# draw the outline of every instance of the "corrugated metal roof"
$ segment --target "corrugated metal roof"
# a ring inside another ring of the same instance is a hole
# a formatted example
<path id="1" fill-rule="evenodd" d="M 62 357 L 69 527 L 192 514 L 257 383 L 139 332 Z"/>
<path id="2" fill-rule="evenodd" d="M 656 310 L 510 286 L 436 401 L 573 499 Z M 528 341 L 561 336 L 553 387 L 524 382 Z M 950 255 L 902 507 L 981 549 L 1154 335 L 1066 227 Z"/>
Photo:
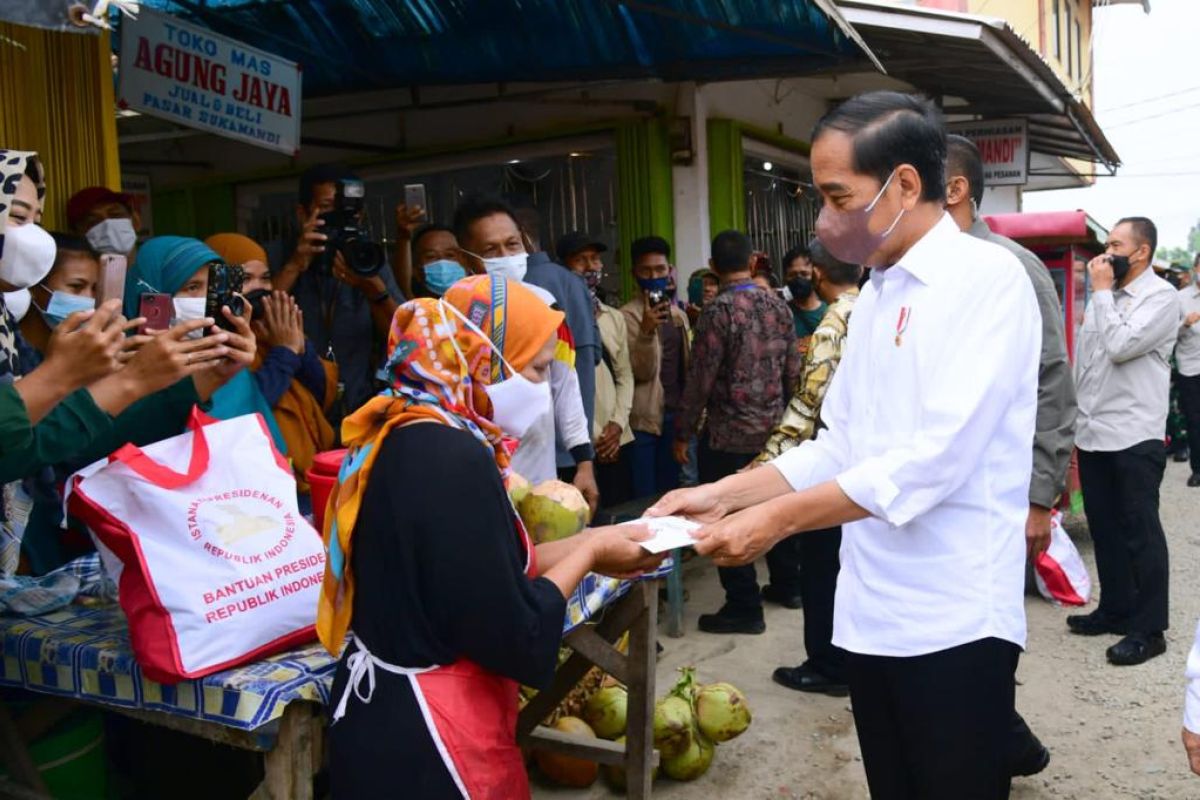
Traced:
<path id="1" fill-rule="evenodd" d="M 870 58 L 832 4 L 818 0 L 143 0 L 143 5 L 162 10 L 303 64 L 306 96 L 367 89 L 444 84 L 581 81 L 630 78 L 703 81 L 811 73 Z"/>

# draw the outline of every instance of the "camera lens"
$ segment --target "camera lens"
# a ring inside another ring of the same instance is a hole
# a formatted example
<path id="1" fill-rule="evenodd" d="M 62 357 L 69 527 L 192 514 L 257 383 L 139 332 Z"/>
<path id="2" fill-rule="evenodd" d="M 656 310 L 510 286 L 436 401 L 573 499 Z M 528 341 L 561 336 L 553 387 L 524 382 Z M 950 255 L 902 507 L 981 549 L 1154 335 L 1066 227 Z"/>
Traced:
<path id="1" fill-rule="evenodd" d="M 369 240 L 361 239 L 354 240 L 345 242 L 342 250 L 348 267 L 359 275 L 371 276 L 379 272 L 384 262 L 384 253 L 382 248 L 379 244 Z"/>

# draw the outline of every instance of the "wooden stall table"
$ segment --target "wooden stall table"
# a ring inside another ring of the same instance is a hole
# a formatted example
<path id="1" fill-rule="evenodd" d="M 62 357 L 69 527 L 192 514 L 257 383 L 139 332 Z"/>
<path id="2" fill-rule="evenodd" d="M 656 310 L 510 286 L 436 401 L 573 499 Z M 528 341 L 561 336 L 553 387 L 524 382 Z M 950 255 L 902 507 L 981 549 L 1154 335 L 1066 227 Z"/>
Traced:
<path id="1" fill-rule="evenodd" d="M 117 606 L 72 606 L 37 618 L 0 617 L 0 686 L 29 690 L 44 698 L 17 721 L 0 705 L 0 757 L 10 777 L 0 780 L 0 798 L 49 798 L 26 747 L 81 703 L 211 741 L 264 754 L 264 779 L 251 795 L 251 800 L 312 800 L 314 775 L 323 765 L 323 737 L 336 662 L 318 643 L 197 680 L 165 686 L 145 678 L 131 653 L 125 617 Z M 651 740 L 653 703 L 657 580 L 669 571 L 669 565 L 644 581 L 628 582 L 589 575 L 568 600 L 563 639 L 576 653 L 559 667 L 553 688 L 533 699 L 521 715 L 520 736 L 548 749 L 569 750 L 574 743 L 560 741 L 561 735 L 536 727 L 594 664 L 622 680 L 629 688 L 628 754 L 618 743 L 597 742 L 588 757 L 606 764 L 626 763 L 630 797 L 649 797 L 649 782 L 656 759 Z M 620 653 L 611 644 L 627 630 L 631 633 L 627 656 Z M 549 708 L 538 717 L 533 710 L 549 703 Z"/>

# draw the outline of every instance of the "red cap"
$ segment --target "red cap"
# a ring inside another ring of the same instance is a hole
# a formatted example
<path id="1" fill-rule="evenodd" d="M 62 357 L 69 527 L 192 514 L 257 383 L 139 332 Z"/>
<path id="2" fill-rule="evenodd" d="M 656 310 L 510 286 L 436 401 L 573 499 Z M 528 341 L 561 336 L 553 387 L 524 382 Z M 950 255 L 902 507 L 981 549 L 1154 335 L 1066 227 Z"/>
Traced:
<path id="1" fill-rule="evenodd" d="M 117 192 L 102 186 L 93 186 L 80 190 L 69 198 L 66 209 L 68 225 L 75 229 L 91 209 L 99 204 L 115 202 L 120 203 L 133 210 L 133 200 L 131 195 Z"/>

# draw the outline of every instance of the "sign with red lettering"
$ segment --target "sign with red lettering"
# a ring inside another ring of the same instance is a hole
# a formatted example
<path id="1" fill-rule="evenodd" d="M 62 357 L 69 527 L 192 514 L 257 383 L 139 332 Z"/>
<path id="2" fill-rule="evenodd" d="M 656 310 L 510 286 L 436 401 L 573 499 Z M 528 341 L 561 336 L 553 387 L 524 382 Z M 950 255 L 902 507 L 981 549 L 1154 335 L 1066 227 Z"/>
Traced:
<path id="1" fill-rule="evenodd" d="M 301 71 L 297 64 L 184 21 L 143 7 L 136 19 L 122 19 L 118 105 L 190 127 L 292 155 L 299 151 L 300 131 Z"/>
<path id="2" fill-rule="evenodd" d="M 1027 119 L 1007 119 L 960 123 L 953 123 L 948 126 L 950 131 L 969 138 L 979 149 L 983 162 L 985 184 L 990 187 L 1004 185 L 1023 185 L 1027 183 L 1029 155 Z"/>

